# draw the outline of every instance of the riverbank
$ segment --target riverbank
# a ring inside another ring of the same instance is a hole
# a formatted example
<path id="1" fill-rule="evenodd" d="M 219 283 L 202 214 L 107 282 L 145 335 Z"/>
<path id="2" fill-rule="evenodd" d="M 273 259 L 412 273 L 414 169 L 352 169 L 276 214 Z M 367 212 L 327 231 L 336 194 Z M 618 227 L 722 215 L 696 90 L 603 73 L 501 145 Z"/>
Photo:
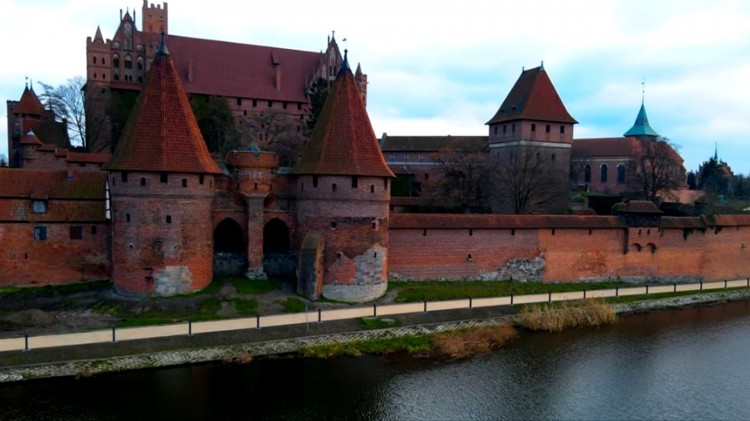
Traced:
<path id="1" fill-rule="evenodd" d="M 263 329 L 250 332 L 227 332 L 186 337 L 162 338 L 125 344 L 103 344 L 56 349 L 4 353 L 0 357 L 0 383 L 52 377 L 71 376 L 82 377 L 109 372 L 221 361 L 233 363 L 247 362 L 256 357 L 297 353 L 306 348 L 368 340 L 430 335 L 443 332 L 505 324 L 511 323 L 518 308 L 511 306 L 470 311 L 460 310 L 397 316 L 403 326 L 365 331 L 359 321 L 351 320 Z M 750 290 L 741 290 L 706 292 L 699 294 L 646 300 L 612 305 L 615 312 L 621 315 L 738 300 L 750 300 Z"/>

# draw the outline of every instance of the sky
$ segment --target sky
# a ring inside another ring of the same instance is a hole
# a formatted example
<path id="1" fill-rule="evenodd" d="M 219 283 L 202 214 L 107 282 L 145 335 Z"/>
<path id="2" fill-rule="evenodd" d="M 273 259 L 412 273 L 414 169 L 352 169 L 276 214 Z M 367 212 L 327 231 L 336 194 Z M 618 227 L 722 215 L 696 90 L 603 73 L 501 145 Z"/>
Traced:
<path id="1" fill-rule="evenodd" d="M 523 69 L 543 65 L 571 115 L 579 122 L 573 135 L 577 138 L 621 136 L 633 123 L 643 98 L 652 128 L 678 146 L 687 170 L 695 170 L 718 149 L 719 158 L 727 162 L 736 173 L 750 174 L 750 94 L 750 2 L 739 0 L 591 0 L 519 0 L 410 1 L 380 0 L 371 2 L 290 0 L 209 2 L 194 0 L 168 1 L 170 34 L 313 51 L 323 50 L 333 30 L 341 48 L 348 48 L 352 68 L 359 62 L 368 77 L 368 110 L 376 135 L 487 135 L 486 122 L 493 116 Z M 137 25 L 140 29 L 142 0 L 0 0 L 4 18 L 0 30 L 0 101 L 19 100 L 27 76 L 40 93 L 39 81 L 58 86 L 73 76 L 85 75 L 85 41 L 100 25 L 104 38 L 111 38 L 119 23 L 120 9 L 136 10 Z M 7 108 L 0 110 L 0 154 L 7 155 Z"/>

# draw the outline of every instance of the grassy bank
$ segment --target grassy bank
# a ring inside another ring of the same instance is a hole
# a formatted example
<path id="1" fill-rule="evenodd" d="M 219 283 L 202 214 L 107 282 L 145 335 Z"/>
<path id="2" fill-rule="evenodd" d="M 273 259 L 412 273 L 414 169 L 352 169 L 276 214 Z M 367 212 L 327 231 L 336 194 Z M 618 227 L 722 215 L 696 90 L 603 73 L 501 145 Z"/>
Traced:
<path id="1" fill-rule="evenodd" d="M 635 285 L 622 282 L 574 283 L 526 283 L 511 281 L 390 281 L 387 289 L 396 291 L 395 301 L 405 303 L 412 302 L 449 300 L 470 298 L 480 298 L 515 295 L 522 295 L 555 292 L 564 292 L 585 290 L 608 289 L 631 287 Z"/>
<path id="2" fill-rule="evenodd" d="M 572 303 L 559 303 L 526 305 L 521 307 L 515 319 L 516 326 L 535 331 L 558 332 L 566 329 L 582 327 L 594 327 L 617 322 L 617 317 L 611 306 L 603 302 L 594 300 L 589 300 L 584 302 Z"/>

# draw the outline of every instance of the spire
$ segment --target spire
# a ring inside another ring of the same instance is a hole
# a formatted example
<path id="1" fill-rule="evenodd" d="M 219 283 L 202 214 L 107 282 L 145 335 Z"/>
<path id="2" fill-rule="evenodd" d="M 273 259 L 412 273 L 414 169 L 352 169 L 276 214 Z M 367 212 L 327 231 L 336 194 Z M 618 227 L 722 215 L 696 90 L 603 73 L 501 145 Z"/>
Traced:
<path id="1" fill-rule="evenodd" d="M 360 63 L 358 63 L 355 73 L 355 78 L 361 78 L 363 74 Z"/>
<path id="2" fill-rule="evenodd" d="M 338 78 L 342 76 L 344 72 L 348 71 L 348 73 L 352 73 L 348 62 L 348 51 L 349 50 L 345 49 L 344 59 L 342 63 L 339 71 L 337 75 L 337 79 Z"/>
<path id="3" fill-rule="evenodd" d="M 161 36 L 159 44 L 157 48 L 156 54 L 159 55 L 164 55 L 168 56 L 169 52 L 166 45 L 166 37 L 164 32 L 161 32 Z"/>
<path id="4" fill-rule="evenodd" d="M 718 162 L 718 142 L 715 142 L 715 147 L 714 160 Z"/>
<path id="5" fill-rule="evenodd" d="M 100 28 L 100 26 L 97 26 L 96 33 L 95 32 L 94 42 L 100 42 L 104 43 L 103 38 Z"/>
<path id="6" fill-rule="evenodd" d="M 171 57 L 165 53 L 166 47 L 161 42 L 160 53 L 155 56 L 144 86 L 129 117 L 111 160 L 103 168 L 108 170 L 129 171 L 199 173 L 218 174 L 220 170 L 210 156 L 178 74 Z"/>
<path id="7" fill-rule="evenodd" d="M 624 133 L 624 136 L 659 136 L 659 134 L 650 126 L 646 112 L 644 103 L 642 103 L 634 124 L 628 131 Z"/>
<path id="8" fill-rule="evenodd" d="M 394 177 L 386 163 L 355 82 L 354 77 L 345 60 L 339 75 L 333 83 L 307 145 L 299 161 L 292 170 L 292 174 L 301 175 L 341 175 L 383 177 Z"/>

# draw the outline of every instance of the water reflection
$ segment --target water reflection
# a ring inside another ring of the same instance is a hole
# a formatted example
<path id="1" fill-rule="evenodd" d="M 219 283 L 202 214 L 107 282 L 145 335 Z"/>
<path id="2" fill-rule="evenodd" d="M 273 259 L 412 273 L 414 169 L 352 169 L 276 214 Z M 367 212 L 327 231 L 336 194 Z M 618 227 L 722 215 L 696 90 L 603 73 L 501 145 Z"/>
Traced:
<path id="1" fill-rule="evenodd" d="M 616 325 L 600 329 L 571 331 L 556 335 L 522 334 L 518 341 L 494 353 L 462 361 L 421 360 L 384 362 L 382 358 L 370 357 L 323 360 L 284 359 L 256 361 L 247 365 L 217 364 L 97 376 L 81 380 L 61 379 L 0 386 L 0 419 L 130 420 L 134 419 L 185 420 L 220 419 L 360 419 L 365 420 L 452 419 L 750 419 L 750 406 L 745 397 L 750 384 L 750 365 L 743 360 L 750 346 L 750 307 L 744 302 L 718 306 L 627 317 Z"/>

